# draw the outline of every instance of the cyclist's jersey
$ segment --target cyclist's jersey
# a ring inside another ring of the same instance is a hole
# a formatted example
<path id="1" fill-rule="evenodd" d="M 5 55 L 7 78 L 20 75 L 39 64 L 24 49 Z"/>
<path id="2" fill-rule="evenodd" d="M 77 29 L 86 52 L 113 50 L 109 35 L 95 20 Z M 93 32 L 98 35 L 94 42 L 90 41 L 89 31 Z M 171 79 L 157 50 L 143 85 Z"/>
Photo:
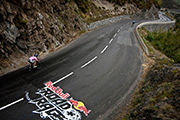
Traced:
<path id="1" fill-rule="evenodd" d="M 33 56 L 32 55 L 29 59 L 29 61 L 33 63 L 36 59 L 36 62 L 38 60 L 37 57 Z"/>

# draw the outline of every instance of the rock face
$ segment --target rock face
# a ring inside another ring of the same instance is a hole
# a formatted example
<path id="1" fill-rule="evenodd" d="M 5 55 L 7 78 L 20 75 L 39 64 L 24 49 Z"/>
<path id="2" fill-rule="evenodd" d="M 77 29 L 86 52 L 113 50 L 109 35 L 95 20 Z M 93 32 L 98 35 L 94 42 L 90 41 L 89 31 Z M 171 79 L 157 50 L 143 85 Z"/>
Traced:
<path id="1" fill-rule="evenodd" d="M 131 17 L 136 18 L 146 20 L 152 20 L 159 19 L 158 15 L 158 11 L 160 11 L 153 5 L 150 9 L 150 10 L 143 9 L 139 11 Z"/>
<path id="2" fill-rule="evenodd" d="M 73 12 L 75 6 L 76 9 L 78 7 L 73 3 L 74 7 L 69 7 L 69 4 L 62 0 L 50 0 L 52 1 L 44 0 L 14 0 L 12 1 L 2 0 L 0 4 L 0 40 L 1 38 L 0 45 L 0 60 L 2 61 L 0 64 L 0 70 L 5 69 L 10 66 L 14 66 L 14 67 L 18 66 L 17 62 L 23 65 L 29 56 L 35 53 L 47 53 L 52 50 L 67 42 L 71 38 L 75 36 L 79 32 L 86 29 L 86 24 L 80 16 Z"/>
<path id="3" fill-rule="evenodd" d="M 87 25 L 88 23 L 96 20 L 113 16 L 128 14 L 132 14 L 140 10 L 134 6 L 136 5 L 131 4 L 127 4 L 124 6 L 119 6 L 108 2 L 104 0 L 95 0 L 89 1 L 88 12 L 84 13 L 81 10 L 74 0 L 69 1 L 67 0 L 1 0 L 0 3 L 0 61 L 1 59 L 0 66 L 0 73 L 1 75 L 7 72 L 11 71 L 27 64 L 27 60 L 29 56 L 33 55 L 35 53 L 40 53 L 40 56 L 44 54 L 44 55 L 64 45 L 70 41 L 75 37 L 83 32 L 87 30 Z"/>

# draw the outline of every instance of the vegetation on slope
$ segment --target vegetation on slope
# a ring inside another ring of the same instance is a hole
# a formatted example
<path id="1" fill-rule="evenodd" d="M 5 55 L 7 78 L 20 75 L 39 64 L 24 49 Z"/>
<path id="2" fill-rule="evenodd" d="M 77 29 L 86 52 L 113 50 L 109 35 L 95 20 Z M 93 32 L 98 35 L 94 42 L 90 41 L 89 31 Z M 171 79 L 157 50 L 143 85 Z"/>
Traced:
<path id="1" fill-rule="evenodd" d="M 180 118 L 180 114 L 179 116 L 180 110 L 180 93 L 179 95 L 180 89 L 180 68 L 175 66 L 171 66 L 164 64 L 158 62 L 158 63 L 154 65 L 148 73 L 145 79 L 142 84 L 143 84 L 143 86 L 138 92 L 133 102 L 131 103 L 132 107 L 129 114 L 128 114 L 122 119 L 125 120 L 142 120 L 140 119 L 147 120 L 179 120 Z"/>
<path id="2" fill-rule="evenodd" d="M 162 4 L 161 7 L 172 9 L 176 9 L 180 8 L 180 0 L 162 0 Z"/>
<path id="3" fill-rule="evenodd" d="M 180 63 L 180 20 L 179 18 L 176 22 L 175 27 L 174 29 L 171 29 L 167 31 L 161 32 L 148 32 L 148 35 L 146 37 L 147 40 L 151 42 L 151 43 L 155 48 L 159 50 L 170 58 L 174 60 L 175 62 Z"/>
<path id="4" fill-rule="evenodd" d="M 139 8 L 148 8 L 149 9 L 152 5 L 153 3 L 156 7 L 160 7 L 160 6 L 162 2 L 162 0 L 109 0 L 107 1 L 112 2 L 118 4 L 122 6 L 123 5 L 127 2 L 136 4 Z"/>
<path id="5" fill-rule="evenodd" d="M 74 0 L 78 6 L 81 11 L 85 13 L 88 11 L 89 7 L 89 2 L 86 0 Z"/>
<path id="6" fill-rule="evenodd" d="M 131 3 L 136 4 L 138 8 L 143 9 L 143 8 L 147 9 L 146 8 L 150 9 L 153 4 L 157 7 L 159 8 L 162 3 L 162 0 L 106 0 L 110 2 L 110 3 L 114 3 L 117 4 L 121 6 L 125 5 L 127 3 Z M 88 12 L 89 8 L 89 3 L 91 3 L 87 0 L 66 0 L 66 2 L 74 1 L 78 6 L 81 11 L 85 13 Z"/>

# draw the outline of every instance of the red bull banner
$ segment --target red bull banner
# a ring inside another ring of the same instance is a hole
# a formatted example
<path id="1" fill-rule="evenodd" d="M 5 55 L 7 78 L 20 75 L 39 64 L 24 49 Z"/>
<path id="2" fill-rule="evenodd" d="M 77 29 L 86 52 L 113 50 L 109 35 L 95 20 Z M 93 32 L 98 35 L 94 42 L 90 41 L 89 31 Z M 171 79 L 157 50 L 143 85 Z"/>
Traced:
<path id="1" fill-rule="evenodd" d="M 89 116 L 87 115 L 92 111 L 87 109 L 83 102 L 79 101 L 76 100 L 71 97 L 69 93 L 64 93 L 62 88 L 53 86 L 53 82 L 49 81 L 43 84 L 47 87 L 45 87 L 41 89 L 37 89 L 39 90 L 35 93 L 40 97 L 36 99 L 31 99 L 29 96 L 29 92 L 26 92 L 26 99 L 30 102 L 28 103 L 36 105 L 38 109 L 36 110 L 31 111 L 36 114 L 39 114 L 42 119 L 46 119 L 48 118 L 51 120 L 81 120 L 81 116 L 80 112 L 84 113 L 85 116 Z"/>

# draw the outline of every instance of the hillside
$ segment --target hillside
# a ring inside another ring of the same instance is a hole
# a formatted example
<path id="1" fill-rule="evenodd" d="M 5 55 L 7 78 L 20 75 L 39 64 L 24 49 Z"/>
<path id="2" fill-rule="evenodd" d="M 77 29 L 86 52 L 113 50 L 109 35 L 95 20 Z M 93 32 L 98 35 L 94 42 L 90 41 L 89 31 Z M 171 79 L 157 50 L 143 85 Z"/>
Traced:
<path id="1" fill-rule="evenodd" d="M 96 0 L 92 2 L 82 2 L 77 0 L 73 1 L 61 0 L 41 0 L 25 1 L 15 0 L 11 1 L 7 0 L 2 0 L 0 4 L 0 40 L 1 38 L 0 45 L 0 68 L 1 74 L 8 72 L 28 64 L 27 60 L 29 56 L 33 55 L 35 53 L 39 53 L 41 57 L 46 55 L 51 52 L 65 45 L 72 40 L 77 36 L 83 33 L 87 30 L 87 26 L 90 22 L 108 17 L 113 16 L 124 14 L 131 14 L 135 13 L 138 9 L 133 5 L 125 5 L 124 7 L 114 6 L 106 1 L 102 3 L 100 1 Z M 119 9 L 113 9 L 116 7 Z"/>
<path id="2" fill-rule="evenodd" d="M 27 64 L 27 58 L 35 53 L 39 53 L 41 58 L 54 51 L 62 47 L 71 41 L 76 37 L 87 31 L 87 25 L 92 22 L 98 20 L 114 16 L 123 15 L 131 15 L 143 8 L 145 9 L 147 7 L 141 7 L 146 3 L 142 2 L 137 2 L 137 0 L 127 1 L 122 4 L 117 3 L 113 1 L 109 2 L 106 0 L 69 0 L 50 0 L 52 1 L 44 0 L 33 0 L 31 1 L 27 0 L 23 1 L 17 0 L 9 1 L 11 0 L 2 0 L 0 3 L 0 40 L 0 61 L 1 59 L 0 68 L 0 74 L 6 73 L 23 66 Z"/>

